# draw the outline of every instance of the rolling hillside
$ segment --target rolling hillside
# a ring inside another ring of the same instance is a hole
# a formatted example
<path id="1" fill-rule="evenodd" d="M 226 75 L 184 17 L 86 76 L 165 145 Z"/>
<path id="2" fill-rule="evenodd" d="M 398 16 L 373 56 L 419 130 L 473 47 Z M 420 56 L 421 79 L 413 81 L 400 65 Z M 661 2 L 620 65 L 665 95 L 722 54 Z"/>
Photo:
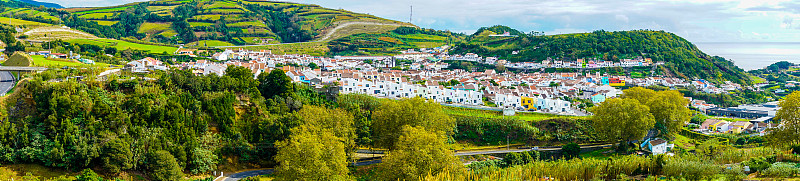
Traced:
<path id="1" fill-rule="evenodd" d="M 101 37 L 113 38 L 132 37 L 141 40 L 162 43 L 184 43 L 190 45 L 203 46 L 194 42 L 204 40 L 215 40 L 215 45 L 244 45 L 304 42 L 325 38 L 329 32 L 340 33 L 346 33 L 350 31 L 331 31 L 342 24 L 354 22 L 376 23 L 364 26 L 380 26 L 385 23 L 397 26 L 414 26 L 410 24 L 385 19 L 369 15 L 325 8 L 315 5 L 257 0 L 223 0 L 219 1 L 203 0 L 196 1 L 176 0 L 163 0 L 128 4 L 110 7 L 92 8 L 69 8 L 59 12 L 62 16 L 66 16 L 65 21 L 68 26 L 81 29 Z M 380 33 L 392 30 L 383 28 L 367 28 L 366 33 Z M 351 34 L 343 34 L 335 37 L 347 36 Z"/>
<path id="2" fill-rule="evenodd" d="M 548 59 L 557 59 L 573 60 L 581 58 L 617 61 L 624 58 L 645 57 L 657 62 L 665 62 L 664 69 L 658 70 L 665 74 L 691 79 L 699 78 L 719 82 L 730 81 L 742 84 L 752 84 L 749 74 L 737 67 L 732 62 L 721 57 L 707 55 L 690 42 L 674 34 L 662 31 L 639 30 L 610 32 L 604 31 L 597 31 L 590 33 L 585 33 L 554 35 L 545 36 L 537 33 L 527 34 L 502 26 L 497 26 L 488 28 L 483 28 L 457 45 L 451 53 L 461 54 L 470 52 L 485 56 L 494 56 L 514 62 L 532 61 L 539 62 Z M 489 35 L 505 33 L 505 31 L 514 32 L 509 36 L 489 36 Z"/>

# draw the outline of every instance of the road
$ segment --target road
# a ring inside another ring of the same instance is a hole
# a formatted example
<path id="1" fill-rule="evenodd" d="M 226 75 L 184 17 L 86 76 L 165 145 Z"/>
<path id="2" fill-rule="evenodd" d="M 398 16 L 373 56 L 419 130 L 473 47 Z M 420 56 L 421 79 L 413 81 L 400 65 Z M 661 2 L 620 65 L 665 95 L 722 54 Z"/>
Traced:
<path id="1" fill-rule="evenodd" d="M 272 174 L 274 171 L 274 169 L 261 169 L 263 170 L 258 170 L 246 171 L 232 174 L 229 176 L 223 177 L 219 179 L 215 181 L 237 181 L 248 177 L 252 177 L 254 176 Z M 363 166 L 381 163 L 383 161 L 380 159 L 375 159 L 373 160 L 363 161 L 355 163 L 354 166 Z"/>
<path id="2" fill-rule="evenodd" d="M 275 171 L 272 169 L 264 169 L 262 170 L 255 170 L 242 172 L 236 173 L 226 177 L 224 177 L 221 179 L 219 180 L 224 181 L 237 181 L 245 178 L 250 177 L 261 175 L 265 175 L 273 173 Z"/>
<path id="3" fill-rule="evenodd" d="M 10 71 L 0 71 L 0 96 L 5 96 L 6 93 L 11 90 L 14 86 L 14 78 Z"/>
<path id="4" fill-rule="evenodd" d="M 218 181 L 237 181 L 249 177 L 261 175 L 269 174 L 273 173 L 273 169 L 264 169 L 262 170 L 257 170 L 241 172 L 233 174 L 227 177 L 223 177 Z M 489 150 L 483 151 L 463 152 L 459 152 L 455 153 L 455 156 L 482 155 L 491 154 L 502 154 L 506 153 L 519 152 L 532 151 L 532 149 L 511 149 L 507 150 Z M 363 166 L 381 163 L 383 161 L 380 159 L 375 159 L 373 160 L 363 161 L 355 163 L 354 166 Z M 582 145 L 580 149 L 586 149 L 611 146 L 615 144 L 593 144 L 591 145 Z M 550 147 L 540 147 L 537 151 L 556 151 L 561 150 L 561 146 L 554 146 Z"/>
<path id="5" fill-rule="evenodd" d="M 506 153 L 519 152 L 532 151 L 532 149 L 508 149 L 504 150 L 492 150 L 480 151 L 462 152 L 458 152 L 454 154 L 457 156 L 481 155 L 492 154 L 502 154 Z M 613 144 L 594 144 L 592 145 L 583 145 L 582 144 L 581 149 L 586 149 L 611 146 L 615 145 Z M 556 146 L 552 147 L 541 147 L 537 150 L 539 151 L 556 151 L 561 150 L 561 146 Z"/>

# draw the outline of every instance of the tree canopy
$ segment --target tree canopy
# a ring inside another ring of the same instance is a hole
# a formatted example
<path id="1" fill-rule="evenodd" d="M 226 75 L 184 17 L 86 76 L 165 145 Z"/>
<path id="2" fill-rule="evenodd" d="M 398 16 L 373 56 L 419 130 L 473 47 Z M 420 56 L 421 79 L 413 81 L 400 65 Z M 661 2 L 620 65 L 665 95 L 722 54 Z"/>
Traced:
<path id="1" fill-rule="evenodd" d="M 402 128 L 402 132 L 395 145 L 395 149 L 391 151 L 385 156 L 381 165 L 383 180 L 418 180 L 424 176 L 429 175 L 435 175 L 444 171 L 450 171 L 455 172 L 460 171 L 464 168 L 462 164 L 447 147 L 445 142 L 446 138 L 440 133 L 432 131 L 427 131 L 424 127 L 405 125 Z"/>
<path id="2" fill-rule="evenodd" d="M 375 136 L 375 144 L 379 147 L 393 149 L 398 139 L 403 133 L 403 127 L 407 125 L 411 126 L 420 127 L 446 137 L 452 135 L 455 127 L 455 119 L 452 118 L 443 111 L 440 105 L 422 98 L 408 98 L 395 101 L 393 100 L 382 100 L 381 107 L 372 114 L 373 119 L 372 128 L 374 128 Z"/>
<path id="3" fill-rule="evenodd" d="M 640 139 L 645 136 L 645 135 L 649 129 L 653 128 L 655 121 L 653 116 L 647 106 L 640 104 L 636 99 L 624 99 L 617 98 L 607 100 L 599 106 L 593 108 L 592 110 L 595 115 L 593 119 L 593 125 L 598 134 L 598 136 L 608 141 L 628 141 Z"/>

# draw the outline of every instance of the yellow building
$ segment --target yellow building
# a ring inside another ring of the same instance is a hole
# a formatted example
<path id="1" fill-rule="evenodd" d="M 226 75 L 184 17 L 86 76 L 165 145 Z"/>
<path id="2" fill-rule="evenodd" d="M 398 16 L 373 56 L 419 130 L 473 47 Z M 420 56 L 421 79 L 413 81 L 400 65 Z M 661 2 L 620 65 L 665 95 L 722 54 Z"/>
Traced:
<path id="1" fill-rule="evenodd" d="M 535 107 L 536 101 L 534 98 L 525 97 L 521 97 L 521 101 L 520 105 L 526 109 L 527 110 L 536 110 L 536 105 Z"/>
<path id="2" fill-rule="evenodd" d="M 735 122 L 732 124 L 730 132 L 737 133 L 741 133 L 749 129 L 753 124 L 749 122 L 745 121 L 737 121 L 739 122 Z"/>

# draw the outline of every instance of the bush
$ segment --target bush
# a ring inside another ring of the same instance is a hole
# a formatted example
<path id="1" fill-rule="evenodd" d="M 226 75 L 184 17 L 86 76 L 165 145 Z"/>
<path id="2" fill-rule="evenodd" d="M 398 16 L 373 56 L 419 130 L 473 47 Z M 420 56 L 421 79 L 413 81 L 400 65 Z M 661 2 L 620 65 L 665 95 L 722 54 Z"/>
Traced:
<path id="1" fill-rule="evenodd" d="M 738 165 L 734 165 L 734 166 L 729 167 L 724 170 L 723 173 L 725 180 L 732 180 L 730 181 L 737 180 L 742 180 L 747 176 L 744 172 L 742 166 Z"/>
<path id="2" fill-rule="evenodd" d="M 503 161 L 505 160 L 500 160 L 494 159 L 496 160 L 490 160 L 480 161 L 474 162 L 466 166 L 471 170 L 480 170 L 488 168 L 499 168 L 506 167 L 507 165 L 507 163 Z"/>
<path id="3" fill-rule="evenodd" d="M 671 177 L 682 178 L 688 180 L 701 180 L 715 175 L 720 173 L 720 167 L 712 163 L 695 158 L 686 158 L 676 157 L 666 161 L 663 170 L 664 175 Z"/>
<path id="4" fill-rule="evenodd" d="M 749 167 L 751 171 L 755 172 L 762 171 L 770 167 L 771 163 L 766 158 L 762 157 L 758 157 L 756 158 L 752 158 L 749 160 L 742 163 L 744 165 Z"/>
<path id="5" fill-rule="evenodd" d="M 579 145 L 575 143 L 572 143 L 562 146 L 562 151 L 563 157 L 567 159 L 578 158 L 581 150 Z"/>
<path id="6" fill-rule="evenodd" d="M 781 162 L 777 162 L 775 163 L 774 163 L 768 168 L 761 172 L 762 175 L 770 177 L 791 177 L 799 173 L 800 173 L 800 169 L 798 168 L 793 164 Z"/>

